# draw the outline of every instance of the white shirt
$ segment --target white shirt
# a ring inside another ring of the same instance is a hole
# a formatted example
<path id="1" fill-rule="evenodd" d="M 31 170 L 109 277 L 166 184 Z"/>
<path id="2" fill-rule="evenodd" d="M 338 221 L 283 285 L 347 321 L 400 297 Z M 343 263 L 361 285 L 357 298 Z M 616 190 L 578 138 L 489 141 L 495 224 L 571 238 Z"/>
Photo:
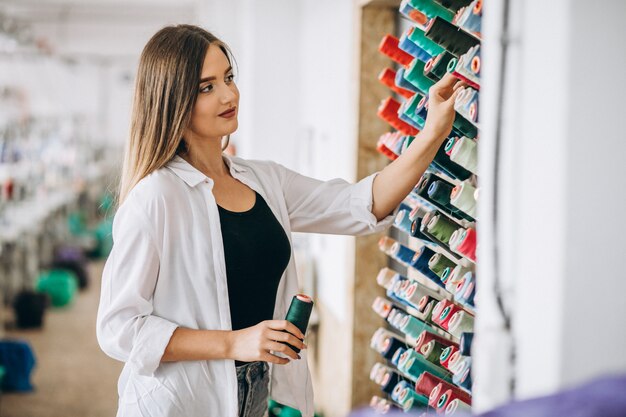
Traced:
<path id="1" fill-rule="evenodd" d="M 231 330 L 231 324 L 224 253 L 218 209 L 212 191 L 213 181 L 178 156 L 164 167 L 146 177 L 135 186 L 117 212 L 113 224 L 114 245 L 103 272 L 102 289 L 97 321 L 97 337 L 102 350 L 108 355 L 125 363 L 118 385 L 119 399 L 118 416 L 192 417 L 203 416 L 238 416 L 237 383 L 234 360 L 183 361 L 159 363 L 174 330 L 179 326 L 194 329 Z M 244 160 L 224 156 L 231 175 L 262 195 L 291 240 L 291 231 L 357 235 L 379 231 L 391 224 L 392 214 L 379 223 L 371 212 L 374 174 L 353 185 L 339 179 L 324 182 L 303 176 L 273 162 Z M 314 416 L 313 392 L 305 351 L 301 352 L 302 359 L 271 367 L 270 396 L 278 402 L 301 410 L 303 417 Z M 278 287 L 273 319 L 284 319 L 293 296 L 299 292 L 293 253 Z"/>

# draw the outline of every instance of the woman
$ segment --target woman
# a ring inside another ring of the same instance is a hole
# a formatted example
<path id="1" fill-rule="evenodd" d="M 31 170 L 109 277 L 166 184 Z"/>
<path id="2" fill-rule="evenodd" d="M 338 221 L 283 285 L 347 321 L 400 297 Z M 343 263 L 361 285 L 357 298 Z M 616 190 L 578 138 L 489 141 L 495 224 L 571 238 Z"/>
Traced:
<path id="1" fill-rule="evenodd" d="M 424 130 L 403 155 L 380 172 L 351 185 L 341 179 L 324 182 L 305 177 L 272 162 L 250 161 L 223 155 L 221 139 L 236 131 L 239 99 L 228 47 L 209 33 L 195 26 L 182 25 L 162 29 L 146 44 L 139 63 L 130 135 L 122 176 L 119 207 L 113 226 L 114 247 L 105 267 L 97 323 L 97 335 L 101 348 L 110 356 L 126 363 L 119 380 L 119 416 L 261 416 L 266 412 L 268 395 L 279 402 L 300 409 L 305 417 L 313 415 L 312 389 L 303 335 L 295 326 L 283 320 L 298 286 L 291 244 L 291 231 L 359 235 L 383 230 L 392 220 L 392 212 L 416 184 L 452 127 L 455 80 L 448 76 L 431 89 L 429 115 Z M 281 341 L 302 349 L 300 356 Z"/>

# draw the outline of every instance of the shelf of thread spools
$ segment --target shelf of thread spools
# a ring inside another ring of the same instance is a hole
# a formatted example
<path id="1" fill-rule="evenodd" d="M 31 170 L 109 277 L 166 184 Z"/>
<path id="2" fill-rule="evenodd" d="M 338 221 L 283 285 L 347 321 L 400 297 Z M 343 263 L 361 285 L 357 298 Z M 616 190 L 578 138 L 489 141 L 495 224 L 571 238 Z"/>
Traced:
<path id="1" fill-rule="evenodd" d="M 371 307 L 390 325 L 388 329 L 381 328 L 372 336 L 371 347 L 380 353 L 387 362 L 375 364 L 369 377 L 379 385 L 385 395 L 372 397 L 371 407 L 383 412 L 395 407 L 406 410 L 429 407 L 446 414 L 469 408 L 471 403 L 471 345 L 474 315 L 476 244 L 476 203 L 479 197 L 477 170 L 477 156 L 479 131 L 480 41 L 482 0 L 402 0 L 399 11 L 412 25 L 398 38 L 388 34 L 382 40 L 378 49 L 397 63 L 397 68 L 384 68 L 379 76 L 379 81 L 390 88 L 392 95 L 381 102 L 377 114 L 395 130 L 380 137 L 376 148 L 391 160 L 398 158 L 411 144 L 424 126 L 428 111 L 429 89 L 447 73 L 465 82 L 455 99 L 456 114 L 451 134 L 439 149 L 433 161 L 412 192 L 399 208 L 394 226 L 405 235 L 397 238 L 383 237 L 379 243 L 380 250 L 406 268 L 406 277 L 386 267 L 380 271 L 376 281 L 386 289 L 386 298 L 377 297 Z"/>

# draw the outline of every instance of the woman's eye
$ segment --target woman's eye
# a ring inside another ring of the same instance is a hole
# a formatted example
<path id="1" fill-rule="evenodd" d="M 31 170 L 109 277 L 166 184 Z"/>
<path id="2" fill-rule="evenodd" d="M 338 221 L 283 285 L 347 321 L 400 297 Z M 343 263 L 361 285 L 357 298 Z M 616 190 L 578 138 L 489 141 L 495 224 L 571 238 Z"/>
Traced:
<path id="1" fill-rule="evenodd" d="M 200 89 L 200 92 L 204 93 L 212 91 L 213 87 L 213 86 L 211 83 Z"/>
<path id="2" fill-rule="evenodd" d="M 234 74 L 231 74 L 226 77 L 228 83 L 229 82 L 235 81 L 234 80 Z"/>

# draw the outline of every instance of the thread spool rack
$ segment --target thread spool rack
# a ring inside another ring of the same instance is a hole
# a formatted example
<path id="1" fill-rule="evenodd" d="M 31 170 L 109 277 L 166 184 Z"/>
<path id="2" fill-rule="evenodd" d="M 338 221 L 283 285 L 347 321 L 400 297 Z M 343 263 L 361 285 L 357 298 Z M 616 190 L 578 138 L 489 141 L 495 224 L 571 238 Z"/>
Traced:
<path id="1" fill-rule="evenodd" d="M 399 383 L 395 393 L 389 386 L 372 398 L 371 406 L 382 413 L 397 407 L 406 411 L 428 408 L 423 396 L 442 396 L 443 392 L 418 392 L 416 369 L 443 378 L 461 392 L 467 402 L 471 402 L 471 357 L 456 352 L 467 352 L 467 347 L 461 346 L 461 334 L 470 332 L 475 314 L 474 296 L 476 285 L 475 272 L 476 268 L 474 234 L 478 220 L 474 214 L 479 182 L 475 166 L 466 166 L 451 160 L 451 153 L 474 152 L 479 141 L 480 36 L 482 0 L 403 0 L 397 3 L 398 16 L 406 26 L 398 36 L 389 34 L 381 40 L 379 51 L 395 62 L 393 68 L 381 68 L 380 82 L 389 88 L 389 96 L 379 107 L 379 116 L 388 123 L 391 132 L 380 137 L 377 150 L 391 160 L 396 159 L 410 144 L 413 139 L 417 140 L 427 113 L 428 88 L 447 72 L 466 83 L 464 90 L 455 103 L 456 117 L 447 154 L 442 149 L 428 169 L 430 190 L 413 190 L 400 206 L 397 220 L 386 238 L 381 239 L 378 246 L 388 257 L 388 270 L 382 270 L 377 279 L 379 285 L 386 289 L 386 297 L 376 297 L 372 305 L 373 311 L 385 320 L 385 326 L 376 331 L 370 346 L 385 354 L 372 370 L 370 379 L 380 386 L 380 375 L 393 372 L 392 381 Z M 415 336 L 418 329 L 421 337 L 440 338 L 427 347 L 437 346 L 442 350 L 444 340 L 452 344 L 442 363 L 433 353 L 427 358 L 417 349 L 420 338 Z M 398 364 L 408 357 L 421 361 L 412 374 Z M 433 199 L 437 192 L 446 193 L 453 187 L 452 198 Z M 431 255 L 426 271 L 419 259 L 423 253 Z M 413 296 L 417 291 L 424 294 L 418 307 Z M 466 153 L 456 161 L 472 161 Z M 449 414 L 445 408 L 435 407 L 439 413 Z M 382 346 L 375 342 L 377 337 L 385 340 Z M 447 230 L 435 229 L 443 223 Z M 393 102 L 394 114 L 389 113 Z M 387 74 L 383 82 L 382 75 L 386 70 Z M 396 353 L 387 350 L 396 347 Z"/>

